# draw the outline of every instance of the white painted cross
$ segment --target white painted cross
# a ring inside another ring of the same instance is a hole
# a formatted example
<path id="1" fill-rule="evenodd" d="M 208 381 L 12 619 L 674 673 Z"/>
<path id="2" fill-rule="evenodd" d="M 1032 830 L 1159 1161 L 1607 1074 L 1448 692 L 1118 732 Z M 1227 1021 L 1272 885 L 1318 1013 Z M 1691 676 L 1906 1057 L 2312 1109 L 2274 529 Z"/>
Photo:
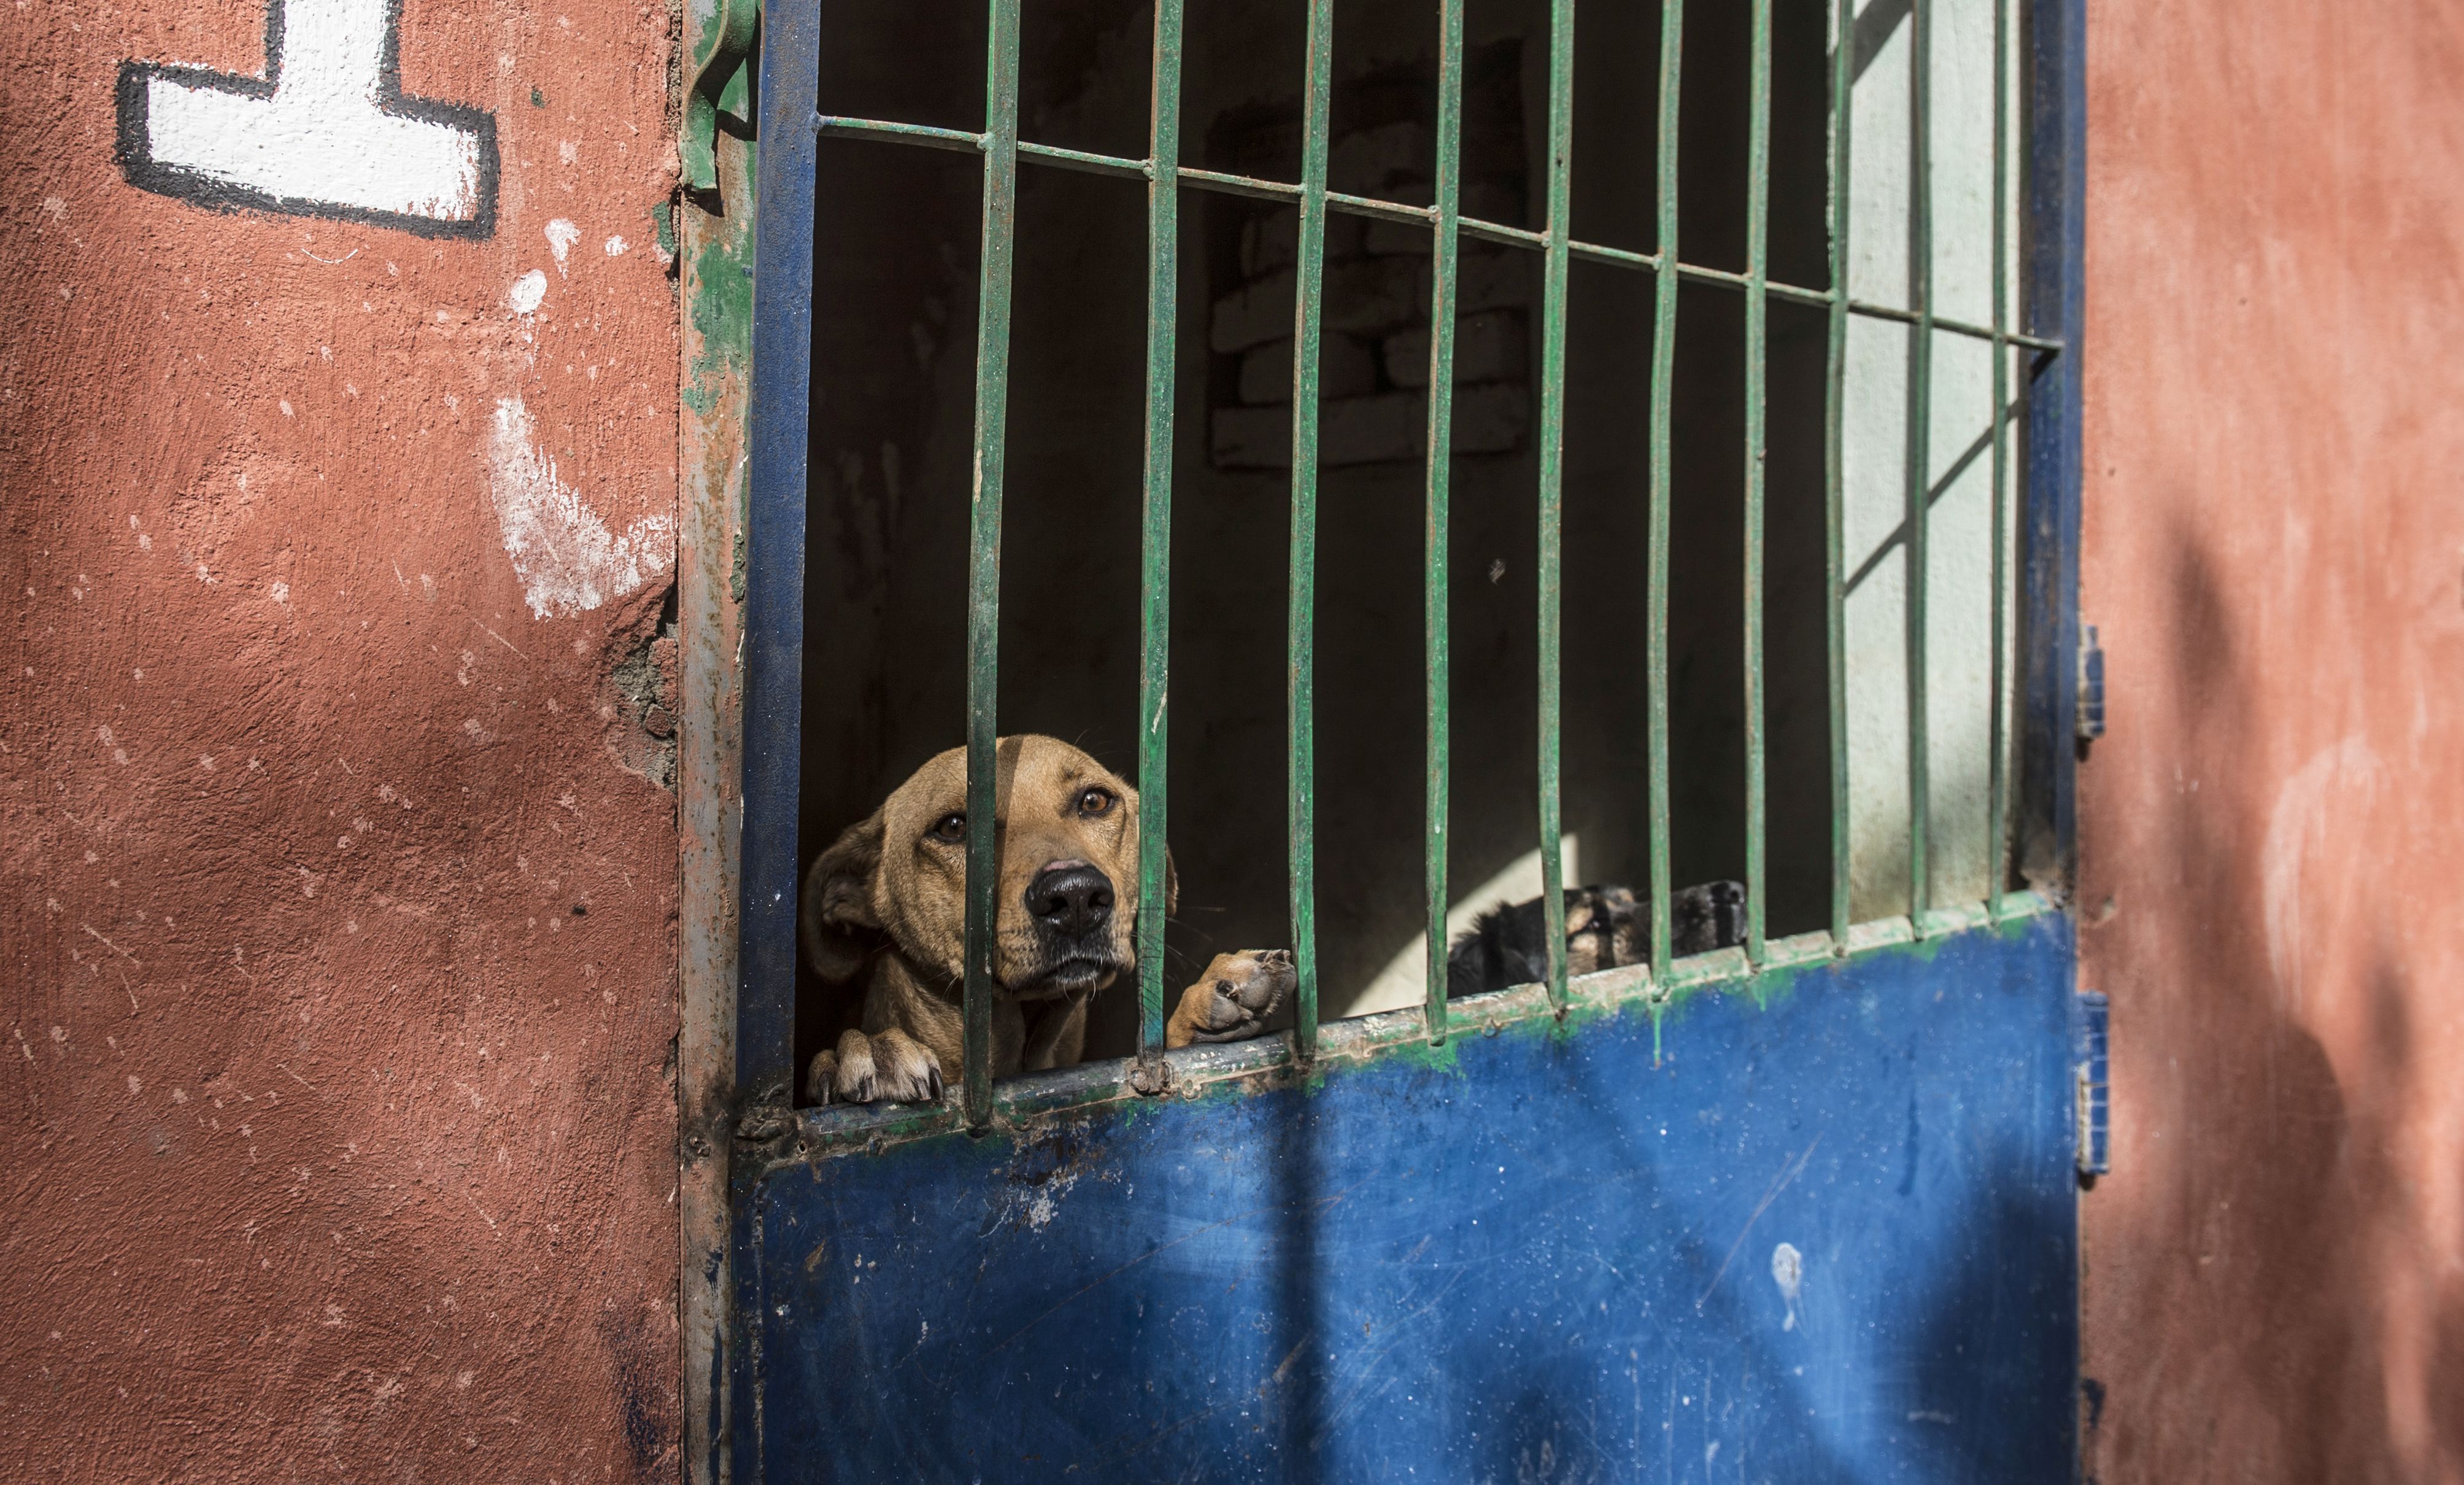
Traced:
<path id="1" fill-rule="evenodd" d="M 120 156 L 128 180 L 141 188 L 219 208 L 252 207 L 283 212 L 369 221 L 428 234 L 490 235 L 494 226 L 498 167 L 494 117 L 486 111 L 401 97 L 398 65 L 400 0 L 268 0 L 266 74 L 262 78 L 138 62 L 123 63 L 119 85 Z"/>

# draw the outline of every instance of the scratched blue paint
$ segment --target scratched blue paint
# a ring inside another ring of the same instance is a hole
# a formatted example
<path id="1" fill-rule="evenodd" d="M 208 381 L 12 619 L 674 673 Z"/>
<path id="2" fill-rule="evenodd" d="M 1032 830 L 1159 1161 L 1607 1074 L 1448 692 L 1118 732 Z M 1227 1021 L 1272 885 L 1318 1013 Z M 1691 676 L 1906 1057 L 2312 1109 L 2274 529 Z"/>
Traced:
<path id="1" fill-rule="evenodd" d="M 1312 1088 L 1103 1109 L 974 1141 L 959 1134 L 776 1170 L 740 1203 L 738 1282 L 749 1327 L 734 1410 L 738 1477 L 770 1480 L 2065 1481 L 2074 1478 L 2077 1257 L 2068 1020 L 2074 949 L 2067 917 L 2052 915 L 1798 974 L 1761 1009 L 1746 995 L 1696 997 L 1666 1016 L 1655 1067 L 1651 1018 L 1641 1010 L 1560 1031 L 1548 1023 L 1330 1072 Z"/>

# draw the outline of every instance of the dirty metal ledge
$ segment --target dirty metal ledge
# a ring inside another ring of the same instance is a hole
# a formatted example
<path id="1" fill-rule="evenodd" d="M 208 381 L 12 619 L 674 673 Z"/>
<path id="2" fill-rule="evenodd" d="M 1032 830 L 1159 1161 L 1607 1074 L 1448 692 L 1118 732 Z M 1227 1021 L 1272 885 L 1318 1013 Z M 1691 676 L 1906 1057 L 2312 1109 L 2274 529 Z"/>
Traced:
<path id="1" fill-rule="evenodd" d="M 2013 891 L 2003 897 L 2000 913 L 1990 915 L 1983 901 L 1933 910 L 1920 925 L 1902 916 L 1853 926 L 1842 948 L 1823 930 L 1771 940 L 1759 971 L 1739 948 L 1724 949 L 1677 961 L 1665 982 L 1654 984 L 1647 965 L 1631 965 L 1569 979 L 1567 1014 L 1598 1014 L 1638 1005 L 1659 1010 L 1699 992 L 1742 988 L 1761 975 L 1826 964 L 1994 923 L 2009 923 L 2059 910 L 2057 901 L 2037 891 Z M 1217 1090 L 1323 1075 L 1328 1063 L 1364 1063 L 1394 1049 L 1427 1046 L 1426 1008 L 1417 1006 L 1320 1025 L 1315 1066 L 1305 1069 L 1294 1058 L 1289 1031 L 1234 1044 L 1189 1048 L 1165 1053 L 1170 1096 L 1194 1100 Z M 866 1152 L 966 1129 L 963 1112 L 953 1103 L 930 1107 L 892 1104 L 799 1109 L 789 1131 L 767 1146 L 768 1159 L 739 1143 L 743 1163 L 765 1176 L 797 1164 Z M 1153 1101 L 1131 1086 L 1137 1059 L 1128 1056 L 1005 1080 L 994 1089 L 992 1130 L 1002 1133 L 1037 1117 L 1116 1104 Z M 1531 984 L 1450 1003 L 1449 1038 L 1492 1034 L 1507 1027 L 1557 1018 L 1544 985 Z"/>

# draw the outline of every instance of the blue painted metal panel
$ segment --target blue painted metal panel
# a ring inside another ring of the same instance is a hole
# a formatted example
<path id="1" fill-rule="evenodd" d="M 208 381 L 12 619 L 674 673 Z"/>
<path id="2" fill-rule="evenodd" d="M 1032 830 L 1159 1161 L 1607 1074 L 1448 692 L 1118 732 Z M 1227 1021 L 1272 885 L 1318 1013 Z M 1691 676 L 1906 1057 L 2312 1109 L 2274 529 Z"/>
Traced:
<path id="1" fill-rule="evenodd" d="M 817 148 L 813 130 L 820 54 L 817 5 L 774 6 L 761 22 L 755 257 L 759 269 L 754 304 L 748 439 L 747 578 L 743 615 L 743 773 L 736 1102 L 787 1106 L 792 1080 L 806 501 L 812 328 L 814 195 Z"/>
<path id="2" fill-rule="evenodd" d="M 2022 592 L 2021 858 L 2029 877 L 2039 884 L 2071 881 L 2075 864 L 2079 539 L 2082 493 L 2086 124 L 2085 0 L 2040 0 L 2028 6 L 2028 189 L 2024 270 L 2024 322 L 2029 333 L 2060 340 L 2062 351 L 2037 361 L 2025 390 L 2026 467 L 2020 532 Z"/>
<path id="3" fill-rule="evenodd" d="M 750 1350 L 737 1411 L 738 1477 L 769 1481 L 1279 1479 L 1284 1480 L 2069 1481 L 2075 1461 L 2076 1270 L 2070 921 L 2049 915 L 1756 982 L 1767 999 L 1703 993 L 1655 1018 L 1641 1002 L 1565 1030 L 1547 1020 L 1324 1071 L 1313 1085 L 1084 1109 L 974 1140 L 955 1134 L 772 1169 L 744 1190 L 737 1271 Z"/>

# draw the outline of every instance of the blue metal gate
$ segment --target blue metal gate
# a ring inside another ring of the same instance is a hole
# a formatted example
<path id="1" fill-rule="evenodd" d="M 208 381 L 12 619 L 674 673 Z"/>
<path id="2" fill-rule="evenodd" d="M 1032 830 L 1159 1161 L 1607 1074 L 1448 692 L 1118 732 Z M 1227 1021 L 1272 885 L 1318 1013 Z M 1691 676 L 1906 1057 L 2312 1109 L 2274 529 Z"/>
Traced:
<path id="1" fill-rule="evenodd" d="M 1141 884 L 1146 1054 L 995 1085 L 972 1048 L 959 1108 L 790 1110 L 803 545 L 816 136 L 861 132 L 984 155 L 987 337 L 1018 159 L 1149 178 L 1159 200 L 1184 186 L 1258 193 L 1271 184 L 1154 164 L 1115 159 L 1022 143 L 1016 132 L 1018 0 L 993 0 L 993 114 L 983 134 L 821 117 L 814 99 L 821 19 L 815 0 L 772 0 L 764 13 L 745 659 L 745 800 L 730 1331 L 722 1373 L 728 1471 L 737 1481 L 923 1479 L 2069 1480 L 2076 1474 L 2078 1067 L 2068 871 L 2075 654 L 2081 26 L 2077 0 L 2027 6 L 2026 329 L 1969 324 L 1849 301 L 1842 269 L 1818 292 L 1626 253 L 1660 278 L 1664 327 L 1680 274 L 1829 306 L 1835 332 L 1855 312 L 1991 341 L 1997 351 L 1993 445 L 1999 519 L 2004 351 L 2037 356 L 2017 399 L 2027 432 L 2018 503 L 2017 785 L 1992 829 L 2044 888 L 1946 908 L 1928 901 L 1924 806 L 1913 809 L 1911 913 L 1856 925 L 1838 885 L 1830 932 L 1763 941 L 1759 741 L 1750 769 L 1754 922 L 1745 950 L 1669 962 L 1665 611 L 1652 614 L 1654 964 L 1570 983 L 1558 955 L 1546 984 L 1449 1005 L 1437 954 L 1427 1008 L 1318 1025 L 1310 975 L 1305 530 L 1294 524 L 1293 915 L 1304 977 L 1301 1025 L 1290 1037 L 1160 1055 L 1160 866 Z M 978 522 L 970 613 L 970 758 L 990 760 L 1001 375 L 979 366 Z M 1562 196 L 1542 233 L 1459 218 L 1442 178 L 1434 208 L 1337 198 L 1325 188 L 1322 101 L 1297 199 L 1306 235 L 1331 207 L 1432 225 L 1443 280 L 1457 231 L 1549 254 L 1551 333 L 1563 337 Z M 1141 787 L 1160 847 L 1164 624 L 1149 606 Z M 970 810 L 971 966 L 989 928 L 990 767 Z M 1653 602 L 1665 606 L 1665 356 L 1655 366 Z M 1443 742 L 1429 754 L 1431 941 L 1444 929 Z M 1543 667 L 1543 835 L 1555 828 L 1555 658 Z M 1149 540 L 1168 546 L 1170 465 L 1150 453 Z M 1911 799 L 1925 800 L 1923 679 L 1911 685 Z M 1544 602 L 1553 604 L 1553 465 L 1543 457 Z M 1431 717 L 1443 716 L 1443 607 L 1431 610 Z M 1445 448 L 1443 349 L 1434 350 L 1429 448 Z M 1834 742 L 1838 882 L 1846 875 L 1844 741 Z M 1929 489 L 1910 479 L 1909 545 L 1920 553 Z M 1159 302 L 1164 374 L 1150 407 L 1170 402 L 1170 296 Z M 1834 430 L 1831 604 L 1841 611 Z M 1455 86 L 1460 89 L 1461 5 L 1443 0 Z M 1295 419 L 1296 513 L 1313 456 Z M 1444 530 L 1443 458 L 1431 473 L 1432 531 Z M 1295 366 L 1296 406 L 1310 401 L 1315 367 Z M 1833 650 L 1831 707 L 1841 715 L 1844 663 Z M 1572 36 L 1572 0 L 1554 0 L 1555 35 Z M 1909 633 L 1923 676 L 1921 581 Z M 1853 7 L 1837 6 L 1843 83 Z M 990 993 L 970 972 L 971 1022 Z M 1315 344 L 1307 291 L 1297 344 Z"/>
<path id="2" fill-rule="evenodd" d="M 2077 1314 L 2070 929 L 2051 912 L 1682 999 L 1523 1022 L 1427 1052 L 1348 1060 L 1333 1027 L 1315 1076 L 1232 1073 L 1195 1098 L 1121 1098 L 1043 1115 L 1034 1104 L 1122 1070 L 1094 1068 L 1004 1086 L 1017 1117 L 980 1139 L 958 1131 L 877 1142 L 864 1117 L 809 1120 L 792 1150 L 747 1182 L 738 1220 L 737 1478 L 770 1480 L 2067 1481 L 2073 1471 Z"/>

